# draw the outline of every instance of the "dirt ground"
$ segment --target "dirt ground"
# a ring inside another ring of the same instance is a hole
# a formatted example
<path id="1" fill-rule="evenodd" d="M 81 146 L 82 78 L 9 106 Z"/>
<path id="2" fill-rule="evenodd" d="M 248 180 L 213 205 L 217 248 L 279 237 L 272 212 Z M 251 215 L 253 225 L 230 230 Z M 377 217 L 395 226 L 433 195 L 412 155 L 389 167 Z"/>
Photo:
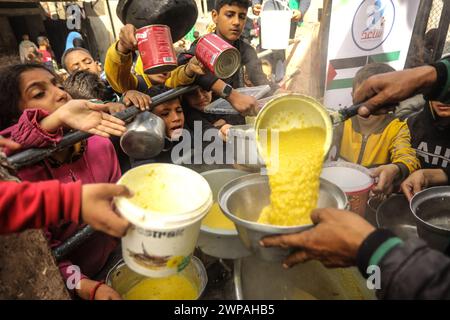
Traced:
<path id="1" fill-rule="evenodd" d="M 47 300 L 52 299 L 65 300 L 70 299 L 70 297 L 51 252 L 48 246 L 46 238 L 41 230 L 29 230 L 22 233 L 8 235 L 0 237 L 0 299 L 43 299 Z"/>

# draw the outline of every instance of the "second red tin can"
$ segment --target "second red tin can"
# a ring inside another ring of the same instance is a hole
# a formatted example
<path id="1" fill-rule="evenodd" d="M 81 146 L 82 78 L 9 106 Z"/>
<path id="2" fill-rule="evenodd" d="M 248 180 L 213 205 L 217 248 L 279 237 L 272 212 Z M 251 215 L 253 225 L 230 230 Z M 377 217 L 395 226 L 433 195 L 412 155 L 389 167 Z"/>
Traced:
<path id="1" fill-rule="evenodd" d="M 196 46 L 195 55 L 199 61 L 218 77 L 224 79 L 231 77 L 236 72 L 240 66 L 241 60 L 240 54 L 238 50 L 230 44 L 215 34 L 211 33 L 204 36 L 198 41 Z"/>

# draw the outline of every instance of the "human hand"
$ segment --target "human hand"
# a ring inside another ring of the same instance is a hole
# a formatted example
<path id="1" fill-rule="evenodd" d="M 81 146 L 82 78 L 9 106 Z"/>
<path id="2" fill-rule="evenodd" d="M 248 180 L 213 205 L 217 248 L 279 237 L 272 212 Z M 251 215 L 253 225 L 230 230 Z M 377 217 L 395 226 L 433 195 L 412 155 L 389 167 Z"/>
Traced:
<path id="1" fill-rule="evenodd" d="M 191 78 L 196 75 L 204 75 L 206 74 L 204 66 L 198 60 L 195 56 L 193 57 L 192 57 L 186 65 L 185 68 L 186 75 Z"/>
<path id="2" fill-rule="evenodd" d="M 397 177 L 400 173 L 400 169 L 397 165 L 393 164 L 386 165 L 382 165 L 377 167 L 372 170 L 370 174 L 372 178 L 377 179 L 377 181 L 372 190 L 375 194 L 381 194 L 390 195 L 393 191 L 394 186 L 394 182 Z"/>
<path id="3" fill-rule="evenodd" d="M 127 54 L 137 49 L 137 41 L 135 36 L 136 30 L 134 26 L 130 24 L 125 24 L 120 30 L 119 37 L 119 41 L 117 45 L 117 50 L 123 54 Z"/>
<path id="4" fill-rule="evenodd" d="M 240 93 L 236 90 L 233 89 L 230 96 L 227 99 L 234 108 L 240 113 L 244 116 L 249 116 L 256 115 L 258 107 L 258 104 L 256 98 L 246 95 Z"/>
<path id="5" fill-rule="evenodd" d="M 126 107 L 128 107 L 131 105 L 138 107 L 141 111 L 145 111 L 150 109 L 151 99 L 148 95 L 135 90 L 129 90 L 124 93 L 122 99 Z"/>
<path id="6" fill-rule="evenodd" d="M 297 10 L 293 10 L 292 12 L 292 16 L 291 20 L 295 22 L 299 22 L 301 19 L 303 15 L 302 15 L 301 11 Z"/>
<path id="7" fill-rule="evenodd" d="M 372 114 L 381 114 L 386 113 L 393 109 L 392 105 L 412 96 L 423 88 L 430 86 L 436 81 L 437 74 L 435 68 L 430 66 L 421 67 L 375 75 L 370 77 L 359 85 L 354 92 L 353 98 L 355 104 L 364 102 L 363 106 L 358 109 L 358 115 L 366 117 Z"/>
<path id="8" fill-rule="evenodd" d="M 112 204 L 113 198 L 121 196 L 126 197 L 131 197 L 132 195 L 129 189 L 122 185 L 108 184 L 87 184 L 82 186 L 81 218 L 84 222 L 92 226 L 92 228 L 110 235 L 114 237 L 120 237 L 124 236 L 129 226 L 129 222 L 118 215 L 113 209 Z"/>
<path id="9" fill-rule="evenodd" d="M 259 16 L 262 10 L 262 5 L 260 4 L 254 4 L 256 5 L 252 6 L 252 11 L 255 16 Z"/>
<path id="10" fill-rule="evenodd" d="M 4 152 L 4 148 L 6 148 L 10 150 L 10 151 L 14 151 L 20 149 L 21 147 L 21 145 L 17 143 L 12 140 L 3 138 L 0 135 L 0 152 Z"/>
<path id="11" fill-rule="evenodd" d="M 266 237 L 261 240 L 261 244 L 265 247 L 271 247 L 294 248 L 299 250 L 292 254 L 282 263 L 285 269 L 310 260 L 318 260 L 328 267 L 346 267 L 355 265 L 357 253 L 362 243 L 375 228 L 357 214 L 348 211 L 331 208 L 324 209 L 317 209 L 312 212 L 311 219 L 316 226 L 309 230 L 298 233 Z"/>
<path id="12" fill-rule="evenodd" d="M 94 300 L 122 300 L 121 296 L 112 288 L 105 284 L 101 284 L 96 290 L 94 297 L 93 296 Z M 95 288 L 100 282 L 92 280 L 85 278 L 80 280 L 80 287 L 76 290 L 79 297 L 85 300 L 89 300 L 91 298 L 91 294 Z"/>
<path id="13" fill-rule="evenodd" d="M 232 126 L 231 124 L 224 124 L 219 130 L 219 135 L 222 140 L 226 142 L 228 138 L 228 134 L 229 130 Z"/>
<path id="14" fill-rule="evenodd" d="M 116 102 L 109 102 L 104 104 L 106 107 L 107 105 L 108 113 L 111 114 L 112 114 L 125 110 L 125 108 L 126 108 L 124 104 Z"/>
<path id="15" fill-rule="evenodd" d="M 108 111 L 108 105 L 93 103 L 86 100 L 71 100 L 42 120 L 40 124 L 43 129 L 49 132 L 53 132 L 62 126 L 67 126 L 71 128 L 108 138 L 112 135 L 121 136 L 126 130 L 125 123 L 121 120 L 103 111 Z"/>

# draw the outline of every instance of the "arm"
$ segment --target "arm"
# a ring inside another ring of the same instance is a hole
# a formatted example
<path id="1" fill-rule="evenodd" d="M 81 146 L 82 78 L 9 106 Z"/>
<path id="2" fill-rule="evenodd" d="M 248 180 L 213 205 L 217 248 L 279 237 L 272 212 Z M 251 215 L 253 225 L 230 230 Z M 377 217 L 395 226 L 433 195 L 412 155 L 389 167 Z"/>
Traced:
<path id="1" fill-rule="evenodd" d="M 107 52 L 105 60 L 105 71 L 106 77 L 108 82 L 111 86 L 116 92 L 123 93 L 129 90 L 136 90 L 138 83 L 136 76 L 131 73 L 132 63 L 133 63 L 131 51 L 124 53 L 119 51 L 118 46 L 119 40 L 111 45 Z"/>
<path id="2" fill-rule="evenodd" d="M 406 122 L 400 121 L 395 121 L 395 127 L 391 128 L 397 132 L 389 147 L 390 151 L 390 157 L 391 163 L 396 165 L 399 167 L 400 171 L 397 182 L 403 181 L 407 177 L 412 173 L 420 168 L 420 163 L 416 156 L 416 152 L 411 145 L 411 137 L 409 129 Z"/>
<path id="3" fill-rule="evenodd" d="M 366 274 L 367 267 L 371 264 L 380 267 L 381 285 L 377 292 L 378 299 L 446 299 L 450 298 L 450 259 L 441 253 L 428 247 L 424 241 L 419 239 L 413 239 L 403 242 L 385 230 L 380 229 L 372 233 L 365 239 L 358 252 L 358 266 L 364 276 Z"/>
<path id="4" fill-rule="evenodd" d="M 62 184 L 57 180 L 34 183 L 26 182 L 21 183 L 11 182 L 0 182 L 0 209 L 0 233 L 6 233 L 22 231 L 27 228 L 41 228 L 45 226 L 53 225 L 57 224 L 60 220 L 67 220 L 77 222 L 80 220 L 81 201 L 81 182 L 77 182 L 66 184 Z"/>
<path id="5" fill-rule="evenodd" d="M 426 188 L 433 186 L 445 185 L 449 184 L 450 167 L 443 169 L 422 169 L 414 172 L 401 184 L 401 188 L 406 197 L 410 200 L 415 194 Z"/>

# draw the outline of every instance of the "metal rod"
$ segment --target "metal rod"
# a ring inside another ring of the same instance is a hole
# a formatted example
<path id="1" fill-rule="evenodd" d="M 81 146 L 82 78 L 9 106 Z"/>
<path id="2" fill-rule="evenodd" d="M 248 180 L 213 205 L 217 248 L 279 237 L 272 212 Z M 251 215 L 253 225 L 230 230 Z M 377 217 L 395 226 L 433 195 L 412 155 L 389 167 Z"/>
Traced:
<path id="1" fill-rule="evenodd" d="M 89 238 L 95 231 L 92 227 L 88 225 L 79 231 L 73 236 L 66 240 L 64 243 L 53 250 L 53 254 L 56 260 L 59 261 Z"/>
<path id="2" fill-rule="evenodd" d="M 16 170 L 36 163 L 43 160 L 52 154 L 74 144 L 91 136 L 91 134 L 79 131 L 75 131 L 64 136 L 56 146 L 49 148 L 37 148 L 29 149 L 11 156 L 7 159 Z M 197 85 L 191 86 L 179 87 L 163 93 L 152 98 L 152 102 L 149 108 L 152 108 L 198 88 Z M 125 110 L 114 114 L 114 116 L 122 120 L 126 121 L 132 118 L 142 111 L 136 107 L 132 106 Z"/>

